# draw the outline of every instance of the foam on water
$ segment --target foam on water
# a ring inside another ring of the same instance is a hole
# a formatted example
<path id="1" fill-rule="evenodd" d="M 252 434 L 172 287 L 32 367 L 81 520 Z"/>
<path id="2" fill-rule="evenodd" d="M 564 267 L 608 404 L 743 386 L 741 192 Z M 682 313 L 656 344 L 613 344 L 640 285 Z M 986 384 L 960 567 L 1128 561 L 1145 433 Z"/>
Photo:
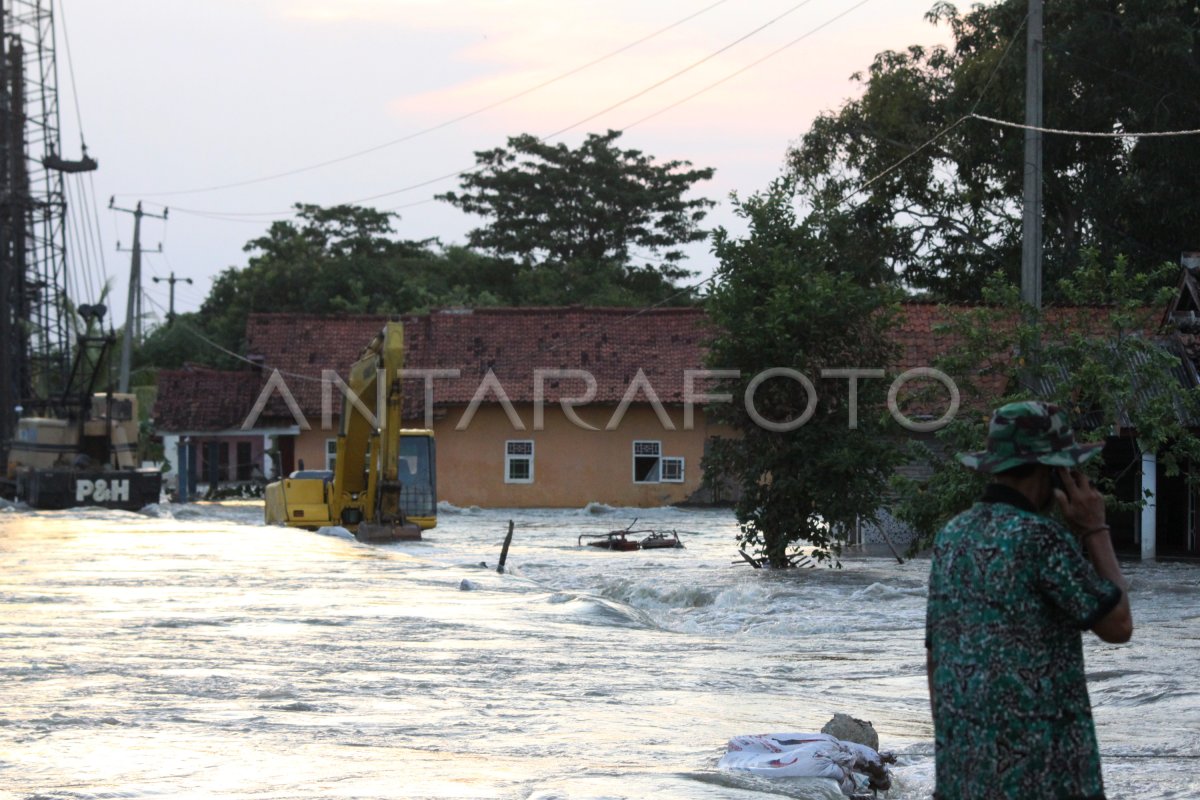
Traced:
<path id="1" fill-rule="evenodd" d="M 933 786 L 931 728 L 925 687 L 923 633 L 927 564 L 847 557 L 843 570 L 753 571 L 736 557 L 736 523 L 726 511 L 588 507 L 559 510 L 441 509 L 441 521 L 421 542 L 365 546 L 337 528 L 315 533 L 263 525 L 260 504 L 242 502 L 150 507 L 141 513 L 12 511 L 0 516 L 0 549 L 5 555 L 5 583 L 0 599 L 0 736 L 12 743 L 0 760 L 0 789 L 23 797 L 346 798 L 717 798 L 822 797 L 819 787 L 762 782 L 715 771 L 727 739 L 756 731 L 817 729 L 837 710 L 873 721 L 886 747 L 902 753 L 891 800 L 929 799 Z M 1200 797 L 1193 764 L 1200 751 L 1200 697 L 1193 684 L 1200 573 L 1178 565 L 1133 565 L 1135 642 L 1118 648 L 1088 639 L 1086 651 L 1109 797 Z M 679 529 L 687 549 L 622 553 L 578 545 L 579 535 L 625 528 L 637 517 L 637 527 Z M 516 529 L 504 574 L 494 570 L 509 519 Z"/>

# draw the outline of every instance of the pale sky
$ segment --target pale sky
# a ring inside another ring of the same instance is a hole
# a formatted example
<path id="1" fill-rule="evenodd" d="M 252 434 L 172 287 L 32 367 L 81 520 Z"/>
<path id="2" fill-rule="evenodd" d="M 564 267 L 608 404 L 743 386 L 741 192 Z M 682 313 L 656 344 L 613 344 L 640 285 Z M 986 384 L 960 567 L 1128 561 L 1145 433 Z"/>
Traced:
<path id="1" fill-rule="evenodd" d="M 149 281 L 172 272 L 196 282 L 177 286 L 176 311 L 196 310 L 220 270 L 247 263 L 242 247 L 298 201 L 327 205 L 386 195 L 363 203 L 402 214 L 396 226 L 401 237 L 459 243 L 477 222 L 431 196 L 458 187 L 453 178 L 398 192 L 474 165 L 473 152 L 502 145 L 519 132 L 543 136 L 599 115 L 551 140 L 576 146 L 588 132 L 628 129 L 618 143 L 664 160 L 683 159 L 717 171 L 696 193 L 718 201 L 707 222 L 740 231 L 727 197 L 761 190 L 780 173 L 786 149 L 822 110 L 834 109 L 858 91 L 849 75 L 868 66 L 877 51 L 948 41 L 950 35 L 923 20 L 934 0 L 606 0 L 166 0 L 56 0 L 64 156 L 78 157 L 80 116 L 90 153 L 101 163 L 93 179 L 107 271 L 115 279 L 111 307 L 118 325 L 123 321 L 129 256 L 114 250 L 131 242 L 132 217 L 107 210 L 108 196 L 129 209 L 140 199 L 148 212 L 171 208 L 168 222 L 145 219 L 142 245 L 165 250 L 144 260 L 146 292 L 165 308 L 168 286 Z M 483 108 L 636 42 L 691 15 L 693 19 L 561 81 L 446 127 L 359 157 L 286 177 L 213 191 L 194 191 L 292 171 L 382 145 Z M 704 277 L 712 271 L 707 245 L 693 249 L 689 267 Z M 780 53 L 676 107 L 669 107 L 802 37 Z M 705 58 L 699 66 L 628 102 L 621 102 Z M 68 37 L 79 107 L 77 116 L 65 41 Z"/>

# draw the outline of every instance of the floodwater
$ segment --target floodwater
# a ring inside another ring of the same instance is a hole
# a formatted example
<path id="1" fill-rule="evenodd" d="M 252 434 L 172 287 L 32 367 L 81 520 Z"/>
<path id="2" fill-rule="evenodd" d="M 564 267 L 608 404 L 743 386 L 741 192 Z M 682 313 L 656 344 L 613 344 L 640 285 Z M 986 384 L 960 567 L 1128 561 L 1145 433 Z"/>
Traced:
<path id="1" fill-rule="evenodd" d="M 103 511 L 35 512 L 7 507 L 0 511 L 0 796 L 16 798 L 493 798 L 520 800 L 829 797 L 810 784 L 747 778 L 715 770 L 727 738 L 741 734 L 818 729 L 836 710 L 874 721 L 884 748 L 901 753 L 890 798 L 929 798 L 933 789 L 932 736 L 924 672 L 923 627 L 927 562 L 849 556 L 842 570 L 757 571 L 735 565 L 734 522 L 729 512 L 613 509 L 485 511 L 444 508 L 438 528 L 417 544 L 364 545 L 342 536 L 263 526 L 257 503 L 153 507 L 139 514 Z M 1200 796 L 1200 647 L 1200 570 L 1190 565 L 1129 565 L 1137 627 L 1133 643 L 1112 647 L 1088 637 L 1087 662 L 1110 798 L 1191 798 Z M 577 546 L 578 535 L 626 526 L 636 514 L 642 524 L 679 529 L 687 549 L 618 553 Z M 508 519 L 517 523 L 506 575 L 494 570 Z"/>

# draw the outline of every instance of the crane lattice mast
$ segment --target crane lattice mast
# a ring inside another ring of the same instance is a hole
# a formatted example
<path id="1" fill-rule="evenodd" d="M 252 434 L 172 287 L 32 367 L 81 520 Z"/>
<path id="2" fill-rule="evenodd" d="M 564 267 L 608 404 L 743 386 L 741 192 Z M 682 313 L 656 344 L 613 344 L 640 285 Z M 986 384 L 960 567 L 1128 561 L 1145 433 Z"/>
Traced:
<path id="1" fill-rule="evenodd" d="M 67 161 L 62 158 L 53 7 L 51 0 L 0 0 L 0 281 L 0 450 L 5 450 L 14 433 L 19 408 L 37 412 L 64 388 L 71 362 L 73 329 L 67 282 L 65 173 L 95 169 L 94 160 Z"/>

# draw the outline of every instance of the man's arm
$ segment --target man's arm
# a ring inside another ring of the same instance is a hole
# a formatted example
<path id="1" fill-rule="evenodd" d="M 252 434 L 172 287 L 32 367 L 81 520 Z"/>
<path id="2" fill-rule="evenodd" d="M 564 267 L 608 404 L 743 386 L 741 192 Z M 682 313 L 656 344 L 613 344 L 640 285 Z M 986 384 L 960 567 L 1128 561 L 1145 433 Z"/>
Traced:
<path id="1" fill-rule="evenodd" d="M 1102 640 L 1112 643 L 1127 643 L 1132 635 L 1133 626 L 1128 594 L 1129 586 L 1120 569 L 1112 544 L 1109 529 L 1105 521 L 1105 509 L 1103 495 L 1091 485 L 1086 475 L 1074 470 L 1058 469 L 1064 488 L 1055 490 L 1055 497 L 1067 523 L 1078 536 L 1097 573 L 1121 588 L 1121 596 L 1117 604 L 1093 625 L 1092 629 Z"/>
<path id="2" fill-rule="evenodd" d="M 1117 605 L 1096 623 L 1091 629 L 1103 640 L 1112 643 L 1125 643 L 1131 639 L 1133 627 L 1128 591 L 1128 584 L 1121 572 L 1112 544 L 1108 528 L 1086 535 L 1083 544 L 1098 574 L 1120 587 L 1122 593 Z"/>

